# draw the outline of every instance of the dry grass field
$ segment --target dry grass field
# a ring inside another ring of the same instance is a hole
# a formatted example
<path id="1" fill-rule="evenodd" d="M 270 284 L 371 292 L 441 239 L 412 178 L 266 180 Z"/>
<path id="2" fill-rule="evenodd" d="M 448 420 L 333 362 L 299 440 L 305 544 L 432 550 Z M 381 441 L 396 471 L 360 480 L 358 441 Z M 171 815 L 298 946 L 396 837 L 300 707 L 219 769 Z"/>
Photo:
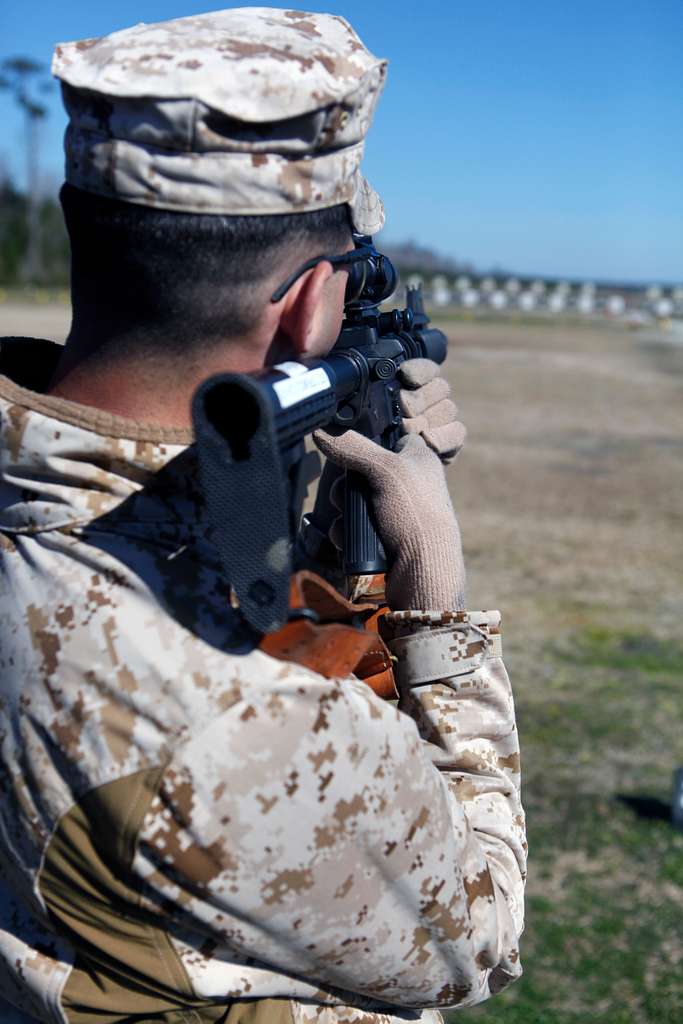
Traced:
<path id="1" fill-rule="evenodd" d="M 618 327 L 449 322 L 442 325 L 452 339 L 446 370 L 470 433 L 466 448 L 448 473 L 462 528 L 468 565 L 470 607 L 500 607 L 504 616 L 506 658 L 517 696 L 530 841 L 528 920 L 523 947 L 526 976 L 507 993 L 477 1009 L 454 1014 L 454 1020 L 479 1024 L 674 1024 L 683 1020 L 683 836 L 673 832 L 667 818 L 671 772 L 683 759 L 683 348 L 669 335 Z M 0 306 L 0 332 L 62 338 L 69 324 L 66 310 L 26 310 Z"/>

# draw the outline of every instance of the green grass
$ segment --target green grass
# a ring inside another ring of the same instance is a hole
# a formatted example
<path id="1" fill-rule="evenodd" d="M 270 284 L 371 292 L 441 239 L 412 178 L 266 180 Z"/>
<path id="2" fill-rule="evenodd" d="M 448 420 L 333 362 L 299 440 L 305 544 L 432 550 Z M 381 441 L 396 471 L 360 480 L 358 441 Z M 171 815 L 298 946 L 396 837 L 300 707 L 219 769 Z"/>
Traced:
<path id="1" fill-rule="evenodd" d="M 543 680 L 520 683 L 517 688 L 530 851 L 526 930 L 522 945 L 524 977 L 504 993 L 474 1009 L 451 1013 L 450 1021 L 484 1024 L 678 1024 L 683 1021 L 683 835 L 674 831 L 667 818 L 672 770 L 683 761 L 683 647 L 645 632 L 623 632 L 591 626 L 566 635 L 542 652 Z"/>
<path id="2" fill-rule="evenodd" d="M 648 634 L 633 632 L 619 632 L 595 626 L 585 629 L 574 638 L 574 650 L 566 652 L 567 661 L 579 664 L 602 667 L 613 670 L 660 676 L 674 674 L 683 680 L 683 646 L 671 641 L 666 641 Z"/>

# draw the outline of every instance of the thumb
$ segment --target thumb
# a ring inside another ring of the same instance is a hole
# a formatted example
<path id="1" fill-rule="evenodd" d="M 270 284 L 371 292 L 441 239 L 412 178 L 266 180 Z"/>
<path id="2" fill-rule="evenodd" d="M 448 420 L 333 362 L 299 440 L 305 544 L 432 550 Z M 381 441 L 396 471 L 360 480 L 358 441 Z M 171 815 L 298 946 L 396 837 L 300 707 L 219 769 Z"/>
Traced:
<path id="1" fill-rule="evenodd" d="M 387 461 L 392 455 L 380 445 L 353 430 L 348 430 L 337 437 L 322 430 L 318 430 L 313 433 L 313 439 L 316 445 L 323 454 L 341 467 L 362 473 L 372 482 L 380 480 L 387 465 Z"/>

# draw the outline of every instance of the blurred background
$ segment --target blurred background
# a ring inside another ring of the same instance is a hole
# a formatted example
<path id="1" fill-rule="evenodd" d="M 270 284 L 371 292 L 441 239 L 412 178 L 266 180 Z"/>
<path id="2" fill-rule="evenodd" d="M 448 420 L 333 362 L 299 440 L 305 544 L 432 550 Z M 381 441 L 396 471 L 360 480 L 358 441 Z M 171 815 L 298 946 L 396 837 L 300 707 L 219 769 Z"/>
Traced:
<path id="1" fill-rule="evenodd" d="M 671 826 L 672 772 L 683 760 L 683 400 L 683 5 L 663 0 L 563 4 L 434 2 L 377 4 L 339 0 L 332 9 L 348 18 L 371 50 L 390 59 L 390 78 L 367 143 L 366 173 L 386 201 L 388 220 L 378 243 L 399 263 L 403 283 L 422 283 L 434 321 L 449 334 L 448 376 L 469 431 L 468 445 L 448 473 L 465 540 L 471 608 L 500 607 L 504 616 L 506 655 L 517 698 L 530 843 L 528 922 L 523 944 L 524 978 L 507 993 L 453 1019 L 502 1024 L 672 1024 L 683 1020 L 683 835 Z M 55 43 L 203 11 L 207 4 L 193 0 L 46 3 L 6 1 L 0 17 L 0 333 L 65 339 L 69 327 L 68 250 L 58 205 L 65 117 L 48 66 Z"/>

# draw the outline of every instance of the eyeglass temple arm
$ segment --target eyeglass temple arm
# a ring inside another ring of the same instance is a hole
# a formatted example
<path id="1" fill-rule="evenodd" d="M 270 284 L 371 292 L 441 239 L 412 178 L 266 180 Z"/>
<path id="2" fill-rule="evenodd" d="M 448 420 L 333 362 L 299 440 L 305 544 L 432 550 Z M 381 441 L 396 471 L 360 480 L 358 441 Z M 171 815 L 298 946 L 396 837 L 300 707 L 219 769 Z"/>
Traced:
<path id="1" fill-rule="evenodd" d="M 339 255 L 323 255 L 309 259 L 290 275 L 277 289 L 270 297 L 270 302 L 275 303 L 280 301 L 295 282 L 306 272 L 322 262 L 329 262 L 335 268 L 345 265 L 354 263 L 367 258 L 367 253 L 356 249 L 347 253 Z"/>

